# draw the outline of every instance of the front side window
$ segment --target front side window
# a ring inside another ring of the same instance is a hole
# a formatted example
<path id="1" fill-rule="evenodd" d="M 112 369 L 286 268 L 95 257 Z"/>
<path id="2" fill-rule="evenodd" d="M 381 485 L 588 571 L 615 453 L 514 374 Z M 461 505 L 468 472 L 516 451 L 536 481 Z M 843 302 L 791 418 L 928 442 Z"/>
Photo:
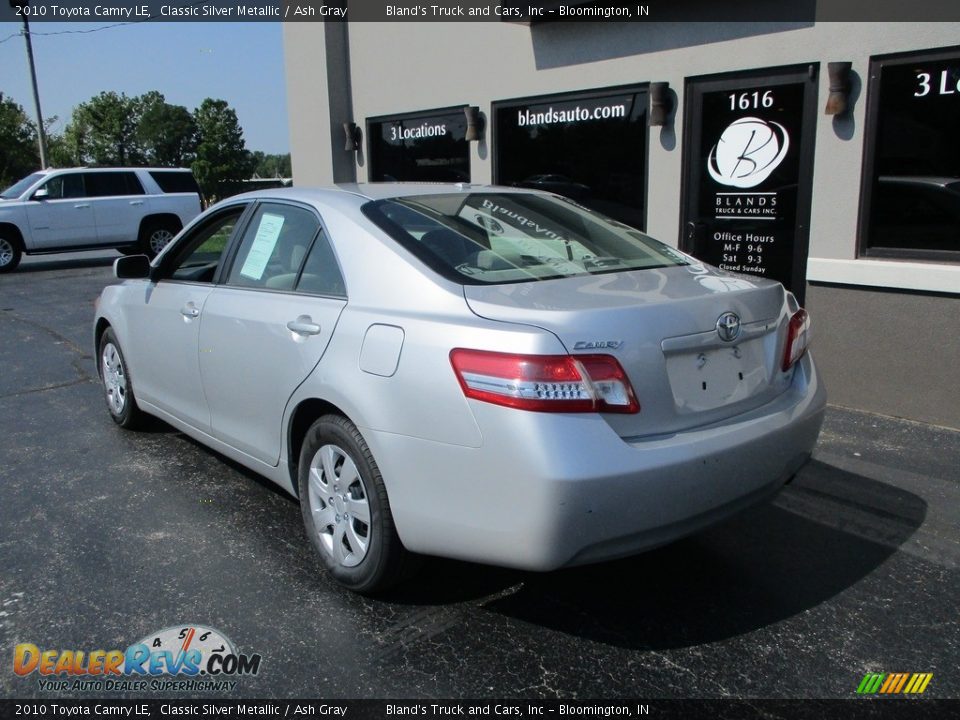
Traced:
<path id="1" fill-rule="evenodd" d="M 61 199 L 73 199 L 86 197 L 83 174 L 79 173 L 73 173 L 53 177 L 43 185 L 43 189 L 46 189 L 48 193 L 47 198 L 52 200 Z"/>
<path id="2" fill-rule="evenodd" d="M 496 284 L 544 280 L 578 275 L 597 274 L 688 264 L 685 256 L 633 228 L 589 210 L 570 200 L 531 193 L 453 193 L 399 198 L 370 202 L 363 206 L 363 213 L 394 239 L 439 273 L 460 284 Z"/>
<path id="3" fill-rule="evenodd" d="M 227 280 L 227 284 L 244 287 L 293 290 L 304 260 L 320 227 L 317 216 L 308 210 L 291 205 L 264 203 L 256 211 L 246 228 Z"/>
<path id="4" fill-rule="evenodd" d="M 960 48 L 955 50 L 892 56 L 872 62 L 868 123 L 867 157 L 861 225 L 861 252 L 870 256 L 952 260 L 960 260 L 960 94 Z"/>
<path id="5" fill-rule="evenodd" d="M 234 229 L 246 206 L 236 206 L 224 211 L 193 231 L 178 244 L 178 248 L 174 250 L 171 259 L 162 272 L 163 276 L 175 280 L 195 282 L 212 282 Z"/>

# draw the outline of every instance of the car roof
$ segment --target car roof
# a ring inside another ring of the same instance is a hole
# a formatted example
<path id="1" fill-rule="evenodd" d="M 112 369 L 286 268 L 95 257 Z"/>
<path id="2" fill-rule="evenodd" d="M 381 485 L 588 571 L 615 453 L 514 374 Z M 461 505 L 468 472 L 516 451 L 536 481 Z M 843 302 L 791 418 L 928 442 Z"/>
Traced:
<path id="1" fill-rule="evenodd" d="M 503 193 L 542 194 L 530 189 L 466 183 L 346 183 L 329 186 L 273 188 L 248 192 L 225 199 L 225 201 L 237 200 L 277 198 L 309 203 L 318 202 L 335 203 L 353 198 L 364 201 L 416 196 L 474 192 L 478 191 Z"/>
<path id="2" fill-rule="evenodd" d="M 79 166 L 75 167 L 49 167 L 44 169 L 38 170 L 36 174 L 48 175 L 57 172 L 74 172 L 79 171 L 116 172 L 141 170 L 142 171 L 155 172 L 159 171 L 168 172 L 176 172 L 187 173 L 192 172 L 189 168 L 171 167 L 109 167 L 87 166 Z"/>

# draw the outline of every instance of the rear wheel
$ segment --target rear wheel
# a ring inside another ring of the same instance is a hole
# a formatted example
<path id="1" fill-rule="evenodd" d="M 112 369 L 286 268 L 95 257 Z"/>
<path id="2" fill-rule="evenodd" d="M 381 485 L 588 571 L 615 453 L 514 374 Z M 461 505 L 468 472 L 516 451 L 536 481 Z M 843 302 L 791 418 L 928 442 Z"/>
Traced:
<path id="1" fill-rule="evenodd" d="M 22 253 L 19 242 L 8 235 L 0 235 L 0 273 L 10 272 L 16 269 L 20 262 Z"/>
<path id="2" fill-rule="evenodd" d="M 112 329 L 108 328 L 102 335 L 99 346 L 99 369 L 105 396 L 106 403 L 112 419 L 124 429 L 134 429 L 143 425 L 145 416 L 137 405 L 133 391 L 131 378 L 122 353 Z"/>
<path id="3" fill-rule="evenodd" d="M 369 594 L 386 589 L 400 581 L 409 573 L 414 558 L 402 545 L 396 532 L 385 487 L 378 467 L 363 437 L 353 423 L 340 415 L 326 415 L 316 421 L 307 432 L 299 459 L 298 486 L 303 518 L 308 535 L 329 573 L 343 586 L 359 593 Z"/>
<path id="4" fill-rule="evenodd" d="M 146 254 L 151 258 L 156 256 L 174 237 L 181 227 L 168 220 L 166 221 L 151 221 L 144 223 L 139 237 L 140 252 Z"/>

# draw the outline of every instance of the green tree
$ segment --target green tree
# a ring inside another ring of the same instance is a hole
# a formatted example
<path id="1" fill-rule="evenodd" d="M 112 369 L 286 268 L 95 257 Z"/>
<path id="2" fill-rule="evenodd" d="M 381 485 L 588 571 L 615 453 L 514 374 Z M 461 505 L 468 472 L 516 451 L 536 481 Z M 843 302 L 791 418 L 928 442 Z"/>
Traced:
<path id="1" fill-rule="evenodd" d="M 35 127 L 19 104 L 0 93 L 0 189 L 5 188 L 25 176 L 39 168 L 39 155 Z"/>
<path id="2" fill-rule="evenodd" d="M 145 155 L 137 133 L 140 115 L 141 104 L 138 98 L 131 98 L 122 93 L 107 91 L 99 94 L 74 109 L 71 121 L 65 130 L 64 137 L 69 153 L 77 164 L 94 164 L 108 166 L 127 166 L 143 164 Z"/>
<path id="3" fill-rule="evenodd" d="M 211 199 L 221 199 L 240 190 L 240 181 L 249 177 L 253 167 L 251 155 L 247 150 L 235 111 L 223 100 L 206 98 L 193 114 L 198 134 L 196 158 L 192 164 L 193 173 L 205 195 Z"/>
<path id="4" fill-rule="evenodd" d="M 278 177 L 289 178 L 291 174 L 291 163 L 290 154 L 266 154 L 260 151 L 253 151 L 252 158 L 254 167 L 253 172 L 258 176 L 262 178 L 274 178 Z"/>
<path id="5" fill-rule="evenodd" d="M 185 166 L 191 162 L 196 148 L 197 127 L 193 117 L 186 107 L 167 103 L 164 95 L 156 91 L 150 91 L 138 98 L 139 110 L 137 137 L 142 148 L 147 162 L 155 166 Z"/>

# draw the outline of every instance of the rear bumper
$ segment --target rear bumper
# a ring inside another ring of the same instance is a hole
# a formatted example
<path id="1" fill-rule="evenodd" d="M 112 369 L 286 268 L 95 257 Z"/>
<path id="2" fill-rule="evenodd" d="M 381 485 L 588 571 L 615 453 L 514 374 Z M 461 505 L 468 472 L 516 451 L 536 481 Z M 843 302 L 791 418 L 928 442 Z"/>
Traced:
<path id="1" fill-rule="evenodd" d="M 626 556 L 685 536 L 775 494 L 809 459 L 822 423 L 826 397 L 809 354 L 800 362 L 792 388 L 764 407 L 714 425 L 668 435 L 627 441 L 616 435 L 601 417 L 593 415 L 557 415 L 517 411 L 478 402 L 471 405 L 484 437 L 481 448 L 460 447 L 363 429 L 384 475 L 397 528 L 403 542 L 411 551 L 532 570 L 546 570 Z"/>

